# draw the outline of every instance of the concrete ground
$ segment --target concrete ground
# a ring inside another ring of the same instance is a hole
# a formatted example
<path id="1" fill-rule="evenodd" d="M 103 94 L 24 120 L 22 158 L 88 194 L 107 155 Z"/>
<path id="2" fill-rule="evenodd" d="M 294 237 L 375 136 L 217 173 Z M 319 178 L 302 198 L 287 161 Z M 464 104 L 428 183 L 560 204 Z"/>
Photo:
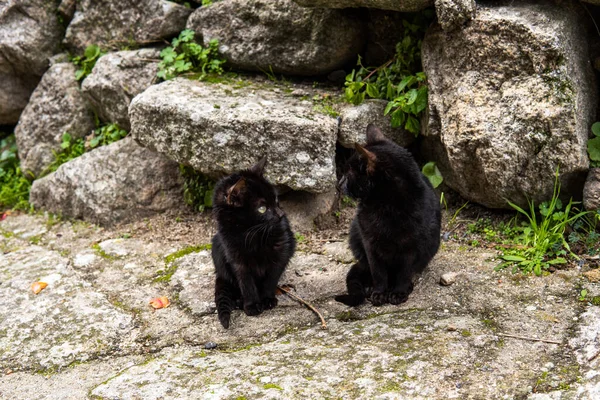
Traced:
<path id="1" fill-rule="evenodd" d="M 205 247 L 215 230 L 207 215 L 160 216 L 106 230 L 88 223 L 62 221 L 43 215 L 13 214 L 0 223 L 0 399 L 468 399 L 600 399 L 600 308 L 596 301 L 579 301 L 581 289 L 588 289 L 587 300 L 600 295 L 600 286 L 582 275 L 586 267 L 563 270 L 541 277 L 495 271 L 497 251 L 446 240 L 435 259 L 418 281 L 411 297 L 401 306 L 372 307 L 369 303 L 354 309 L 335 302 L 333 296 L 344 291 L 344 278 L 352 260 L 341 229 L 327 240 L 311 234 L 299 236 L 300 248 L 280 283 L 294 285 L 297 294 L 320 310 L 328 325 L 323 330 L 315 313 L 282 295 L 278 307 L 254 318 L 235 311 L 231 329 L 225 331 L 217 321 L 213 300 L 213 271 L 210 253 Z M 155 311 L 147 302 L 157 296 L 168 296 L 172 305 Z M 439 285 L 441 275 L 456 272 L 452 286 Z M 29 286 L 39 280 L 49 285 L 35 296 Z"/>

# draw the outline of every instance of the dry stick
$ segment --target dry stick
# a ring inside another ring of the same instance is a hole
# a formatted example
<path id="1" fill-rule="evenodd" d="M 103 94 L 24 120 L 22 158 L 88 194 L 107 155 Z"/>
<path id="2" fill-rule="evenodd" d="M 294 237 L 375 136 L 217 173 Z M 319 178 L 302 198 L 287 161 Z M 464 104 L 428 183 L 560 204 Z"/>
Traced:
<path id="1" fill-rule="evenodd" d="M 313 312 L 317 314 L 320 319 L 322 329 L 327 329 L 327 325 L 321 313 L 313 306 L 312 305 L 301 298 L 294 294 L 290 291 L 278 285 L 278 289 L 294 300 L 295 300 L 304 305 L 313 311 Z"/>
<path id="2" fill-rule="evenodd" d="M 497 334 L 500 336 L 519 339 L 524 340 L 541 342 L 560 345 L 563 343 L 562 342 L 544 339 L 542 339 L 527 337 L 515 335 L 500 333 Z"/>
<path id="3" fill-rule="evenodd" d="M 595 354 L 590 357 L 589 357 L 587 361 L 590 362 L 592 361 L 600 355 L 600 351 L 597 351 Z"/>

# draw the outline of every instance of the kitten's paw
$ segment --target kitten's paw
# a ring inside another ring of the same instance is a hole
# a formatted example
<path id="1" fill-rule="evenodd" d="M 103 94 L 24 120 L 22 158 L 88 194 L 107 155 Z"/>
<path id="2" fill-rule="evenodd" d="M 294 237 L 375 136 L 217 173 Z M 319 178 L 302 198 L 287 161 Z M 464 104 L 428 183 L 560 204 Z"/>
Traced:
<path id="1" fill-rule="evenodd" d="M 398 305 L 407 301 L 409 296 L 410 292 L 392 292 L 389 296 L 389 303 L 393 305 Z"/>
<path id="2" fill-rule="evenodd" d="M 273 297 L 274 298 L 264 298 L 262 301 L 263 308 L 264 310 L 268 310 L 272 309 L 277 306 L 278 302 L 278 300 L 277 299 Z"/>
<path id="3" fill-rule="evenodd" d="M 245 304 L 244 307 L 244 311 L 247 316 L 255 316 L 261 314 L 263 311 L 263 305 L 260 303 L 253 303 L 249 304 Z"/>
<path id="4" fill-rule="evenodd" d="M 372 295 L 371 296 L 371 302 L 373 306 L 380 306 L 389 303 L 389 293 L 385 292 L 383 292 L 373 291 Z"/>
<path id="5" fill-rule="evenodd" d="M 344 295 L 339 295 L 334 297 L 336 301 L 352 307 L 357 306 L 363 303 L 365 299 L 365 297 L 360 295 L 352 295 L 346 294 Z"/>

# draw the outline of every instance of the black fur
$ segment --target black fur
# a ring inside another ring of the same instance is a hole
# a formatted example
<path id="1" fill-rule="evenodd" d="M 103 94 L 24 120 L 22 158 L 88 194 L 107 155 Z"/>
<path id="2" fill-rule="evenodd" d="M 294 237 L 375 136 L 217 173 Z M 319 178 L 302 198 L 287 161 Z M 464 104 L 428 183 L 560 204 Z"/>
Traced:
<path id="1" fill-rule="evenodd" d="M 213 210 L 218 230 L 212 241 L 212 255 L 216 273 L 215 300 L 219 319 L 224 328 L 228 328 L 232 309 L 240 307 L 248 316 L 257 315 L 278 305 L 275 293 L 278 282 L 295 250 L 295 239 L 286 216 L 281 209 L 273 186 L 262 176 L 265 158 L 248 170 L 235 173 L 219 181 L 215 187 L 213 201 Z M 259 212 L 260 207 L 265 207 L 264 213 Z"/>
<path id="2" fill-rule="evenodd" d="M 436 253 L 440 243 L 441 213 L 439 200 L 427 178 L 422 174 L 418 166 L 408 151 L 385 138 L 375 126 L 369 125 L 367 129 L 367 143 L 364 147 L 357 144 L 355 154 L 348 160 L 345 173 L 340 183 L 344 192 L 359 201 L 358 209 L 350 230 L 350 247 L 357 261 L 351 268 L 346 278 L 348 294 L 336 296 L 336 300 L 350 306 L 361 305 L 370 294 L 372 305 L 377 306 L 388 303 L 399 304 L 406 301 L 413 288 L 412 279 L 415 273 L 422 272 Z"/>

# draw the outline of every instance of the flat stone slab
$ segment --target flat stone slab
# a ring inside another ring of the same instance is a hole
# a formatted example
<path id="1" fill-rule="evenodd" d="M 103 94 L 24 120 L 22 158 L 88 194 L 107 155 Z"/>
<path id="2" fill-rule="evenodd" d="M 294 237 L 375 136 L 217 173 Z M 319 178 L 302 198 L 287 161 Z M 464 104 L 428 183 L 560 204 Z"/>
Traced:
<path id="1" fill-rule="evenodd" d="M 0 304 L 0 362 L 5 368 L 18 369 L 49 369 L 67 366 L 76 361 L 85 361 L 116 351 L 133 328 L 131 316 L 112 306 L 105 295 L 94 290 L 90 284 L 80 279 L 69 265 L 69 261 L 58 253 L 34 245 L 26 248 L 0 255 L 0 278 L 3 300 Z M 36 295 L 30 290 L 30 285 L 38 280 L 49 284 L 44 290 Z"/>
<path id="2" fill-rule="evenodd" d="M 268 85 L 263 86 L 247 83 L 243 85 L 217 84 L 206 83 L 179 78 L 153 86 L 134 98 L 129 109 L 132 133 L 136 140 L 144 146 L 164 154 L 175 161 L 189 165 L 203 173 L 213 176 L 221 176 L 252 165 L 265 155 L 269 158 L 264 174 L 273 183 L 294 189 L 320 193 L 331 190 L 335 185 L 335 145 L 338 129 L 338 121 L 330 116 L 315 111 L 312 102 L 273 91 Z"/>

